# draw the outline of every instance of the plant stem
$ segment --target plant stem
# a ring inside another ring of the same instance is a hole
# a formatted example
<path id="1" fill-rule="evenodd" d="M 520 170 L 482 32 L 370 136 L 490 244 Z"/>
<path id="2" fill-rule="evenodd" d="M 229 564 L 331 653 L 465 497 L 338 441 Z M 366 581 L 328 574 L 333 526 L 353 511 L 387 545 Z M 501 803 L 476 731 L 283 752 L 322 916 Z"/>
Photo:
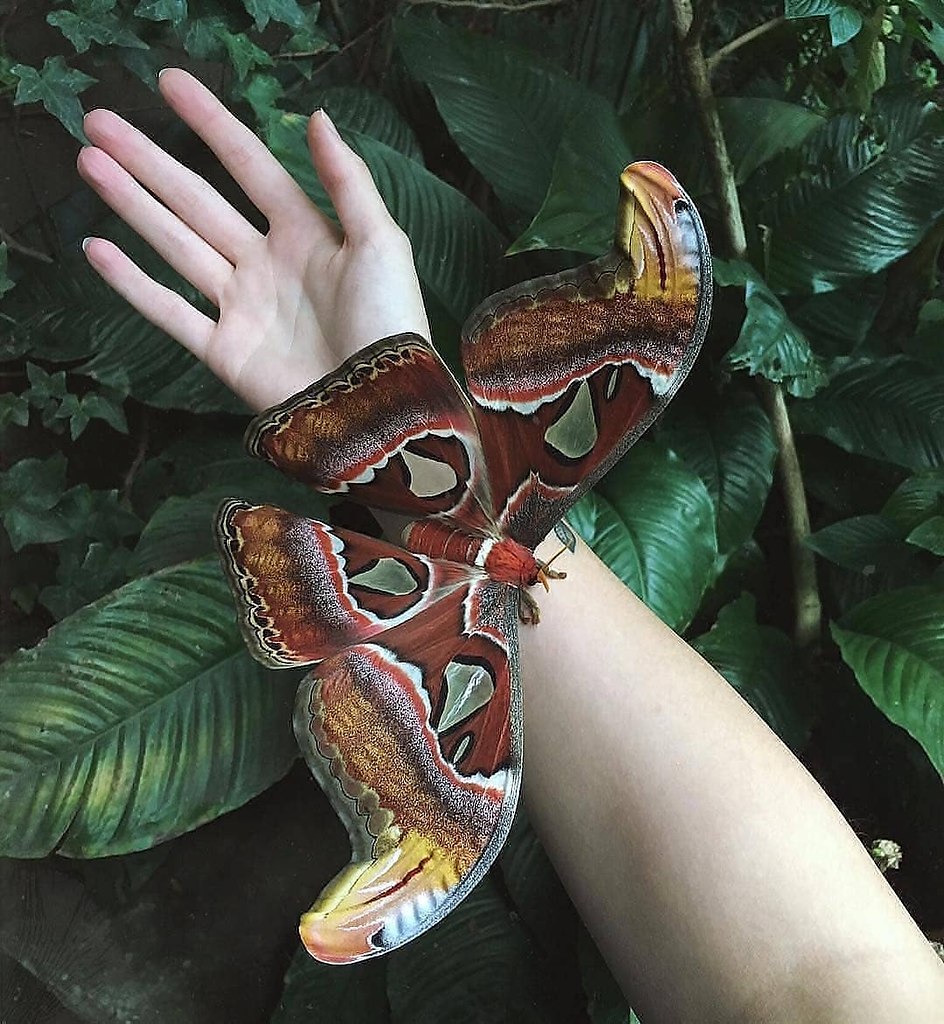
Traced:
<path id="1" fill-rule="evenodd" d="M 779 454 L 778 469 L 787 512 L 794 594 L 794 639 L 801 648 L 809 647 L 819 639 L 821 626 L 821 604 L 817 585 L 814 553 L 804 544 L 810 530 L 805 490 L 794 438 L 782 389 L 779 385 L 761 377 L 757 377 L 758 388 L 774 429 Z M 705 138 L 710 169 L 713 176 L 729 255 L 741 259 L 746 257 L 747 243 L 734 174 L 710 81 L 710 70 L 701 45 L 700 26 L 695 25 L 691 0 L 672 0 L 673 15 L 681 53 L 695 100 Z"/>
<path id="2" fill-rule="evenodd" d="M 772 30 L 777 28 L 786 23 L 786 18 L 782 15 L 773 18 L 753 28 L 730 41 L 705 59 L 709 73 L 713 73 L 717 66 L 738 49 Z"/>

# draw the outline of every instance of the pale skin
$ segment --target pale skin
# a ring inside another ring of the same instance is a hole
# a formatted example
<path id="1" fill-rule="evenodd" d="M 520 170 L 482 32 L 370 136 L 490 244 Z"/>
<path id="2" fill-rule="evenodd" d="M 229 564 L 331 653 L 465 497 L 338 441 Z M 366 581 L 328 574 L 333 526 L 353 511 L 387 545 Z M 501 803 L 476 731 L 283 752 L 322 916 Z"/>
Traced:
<path id="1" fill-rule="evenodd" d="M 522 628 L 522 671 L 526 702 L 525 787 L 529 813 L 571 897 L 644 1023 L 690 1022 L 944 1022 L 944 967 L 845 821 L 804 768 L 726 682 L 626 589 L 590 551 L 582 546 L 554 564 L 569 576 L 540 597 L 541 625 Z M 204 362 L 255 410 L 273 405 L 336 367 L 343 359 L 378 338 L 408 330 L 430 337 L 409 241 L 389 216 L 364 163 L 343 143 L 324 113 L 312 115 L 308 135 L 312 161 L 340 216 L 339 230 L 318 211 L 260 141 L 189 74 L 171 69 L 161 76 L 160 91 L 176 113 L 202 137 L 269 223 L 262 234 L 214 190 L 111 111 L 96 110 L 84 122 L 91 145 L 78 156 L 79 171 L 92 188 L 220 311 L 214 321 L 146 276 L 113 243 L 97 238 L 86 241 L 88 262 L 116 291 Z M 545 542 L 538 553 L 547 559 L 558 545 Z"/>

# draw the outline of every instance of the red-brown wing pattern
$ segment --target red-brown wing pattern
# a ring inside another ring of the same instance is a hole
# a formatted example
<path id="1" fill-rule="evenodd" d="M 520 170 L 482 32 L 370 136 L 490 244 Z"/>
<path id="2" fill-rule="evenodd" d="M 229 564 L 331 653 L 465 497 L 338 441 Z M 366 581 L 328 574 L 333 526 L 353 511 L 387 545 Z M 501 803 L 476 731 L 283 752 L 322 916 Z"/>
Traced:
<path id="1" fill-rule="evenodd" d="M 498 526 L 517 540 L 533 548 L 573 502 L 621 456 L 662 411 L 692 366 L 707 327 L 711 292 L 711 266 L 704 230 L 694 205 L 669 172 L 654 163 L 636 163 L 627 168 L 621 177 L 615 248 L 609 255 L 574 270 L 529 281 L 491 297 L 470 316 L 463 333 L 462 358 L 486 457 Z"/>
<path id="2" fill-rule="evenodd" d="M 386 542 L 303 518 L 270 505 L 256 506 L 230 499 L 219 509 L 217 533 L 224 565 L 237 601 L 240 624 L 250 650 L 261 662 L 276 668 L 316 663 L 354 644 L 390 630 L 482 574 L 478 570 L 453 563 L 432 561 Z"/>
<path id="3" fill-rule="evenodd" d="M 349 359 L 334 372 L 252 421 L 245 440 L 251 453 L 267 459 L 284 472 L 324 492 L 415 517 L 445 512 L 472 528 L 488 530 L 492 510 L 479 439 L 470 403 L 437 353 L 420 336 L 407 334 L 380 340 Z"/>
<path id="4" fill-rule="evenodd" d="M 299 688 L 295 719 L 296 734 L 310 767 L 349 830 L 353 859 L 326 887 L 301 922 L 300 933 L 310 954 L 328 963 L 349 963 L 396 948 L 437 922 L 465 897 L 489 867 L 506 839 L 514 814 L 521 777 L 521 702 L 517 679 L 516 598 L 509 587 L 482 580 L 453 592 L 382 635 L 341 652 L 309 674 Z"/>

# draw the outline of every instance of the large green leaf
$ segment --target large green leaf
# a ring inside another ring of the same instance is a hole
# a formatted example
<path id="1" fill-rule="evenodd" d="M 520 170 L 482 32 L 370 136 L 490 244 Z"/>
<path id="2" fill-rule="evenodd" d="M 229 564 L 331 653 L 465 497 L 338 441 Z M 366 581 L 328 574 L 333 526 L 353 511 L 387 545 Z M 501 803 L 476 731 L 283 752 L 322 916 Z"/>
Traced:
<path id="1" fill-rule="evenodd" d="M 785 150 L 797 147 L 816 129 L 824 125 L 824 118 L 806 107 L 771 97 L 731 97 L 718 98 L 718 108 L 737 184 L 745 182 L 757 168 Z"/>
<path id="2" fill-rule="evenodd" d="M 452 315 L 461 322 L 470 309 L 497 287 L 496 267 L 504 246 L 503 239 L 483 214 L 464 196 L 413 160 L 384 143 L 357 132 L 347 131 L 344 135 L 366 162 L 392 215 L 411 239 L 421 280 Z M 286 114 L 269 122 L 268 142 L 273 152 L 320 207 L 330 210 L 330 203 L 311 166 L 306 139 L 307 118 L 294 114 Z"/>
<path id="3" fill-rule="evenodd" d="M 547 191 L 556 152 L 568 120 L 582 108 L 590 94 L 587 89 L 538 57 L 533 51 L 458 29 L 432 19 L 406 16 L 397 25 L 397 43 L 411 74 L 430 88 L 449 131 L 472 164 L 481 172 L 503 202 L 530 215 L 537 209 Z"/>
<path id="4" fill-rule="evenodd" d="M 834 46 L 839 46 L 855 37 L 861 29 L 863 22 L 862 16 L 853 5 L 835 0 L 785 0 L 785 16 L 789 19 L 793 19 L 817 16 L 828 16 L 832 42 Z"/>
<path id="5" fill-rule="evenodd" d="M 879 594 L 853 609 L 831 628 L 845 660 L 853 670 L 860 685 L 890 720 L 906 729 L 921 745 L 940 774 L 944 776 L 944 600 L 944 589 L 929 587 L 913 587 Z"/>
<path id="6" fill-rule="evenodd" d="M 909 533 L 919 527 L 929 518 L 944 515 L 944 468 L 911 476 L 902 483 L 888 499 L 882 510 L 882 515 L 896 524 L 903 533 Z"/>
<path id="7" fill-rule="evenodd" d="M 713 579 L 717 552 L 713 502 L 703 481 L 676 454 L 655 444 L 641 444 L 630 452 L 607 476 L 568 513 L 568 521 L 609 567 L 666 622 L 679 632 L 684 629 L 696 612 L 703 593 Z"/>
<path id="8" fill-rule="evenodd" d="M 311 1024 L 315 1021 L 328 1019 L 335 1024 L 388 1024 L 390 1017 L 385 985 L 386 960 L 374 960 L 341 968 L 315 961 L 304 948 L 299 948 L 294 955 L 285 977 L 283 990 L 278 1006 L 270 1019 L 270 1024 Z"/>
<path id="9" fill-rule="evenodd" d="M 619 187 L 619 175 L 633 157 L 614 109 L 600 98 L 593 98 L 570 123 L 558 149 L 548 190 L 540 209 L 529 226 L 508 250 L 511 254 L 537 248 L 559 248 L 598 256 L 613 244 Z"/>
<path id="10" fill-rule="evenodd" d="M 775 292 L 824 292 L 883 269 L 910 251 L 944 210 L 944 149 L 940 146 L 944 128 L 944 111 L 910 98 L 895 98 L 880 105 L 878 141 L 863 135 L 861 123 L 853 114 L 840 115 L 811 137 L 806 151 L 808 172 L 797 175 L 794 186 L 767 216 L 767 280 Z"/>
<path id="11" fill-rule="evenodd" d="M 890 520 L 881 515 L 861 515 L 839 521 L 813 533 L 806 540 L 806 544 L 820 555 L 844 568 L 867 575 L 895 568 L 912 554 L 905 542 L 903 532 Z"/>
<path id="12" fill-rule="evenodd" d="M 71 856 L 94 857 L 144 849 L 193 828 L 243 804 L 286 773 L 296 754 L 290 721 L 297 674 L 266 672 L 250 658 L 235 624 L 232 599 L 216 557 L 137 580 L 62 621 L 38 647 L 14 655 L 0 667 L 0 700 L 5 711 L 0 726 L 0 801 L 5 810 L 0 853 L 16 857 L 44 856 L 54 849 Z"/>
<path id="13" fill-rule="evenodd" d="M 915 361 L 900 357 L 854 364 L 835 375 L 829 386 L 807 401 L 792 405 L 792 420 L 797 431 L 821 435 L 850 452 L 881 459 L 916 470 L 944 467 L 944 374 L 934 374 Z"/>
<path id="14" fill-rule="evenodd" d="M 559 1020 L 540 974 L 540 960 L 521 926 L 509 911 L 492 876 L 486 876 L 473 893 L 437 926 L 388 956 L 388 993 L 394 1024 L 439 1024 L 446 1019 L 452 1024 L 479 1024 L 486 1021 L 513 1021 L 525 1024 L 548 1024 Z"/>
<path id="15" fill-rule="evenodd" d="M 763 510 L 773 479 L 777 449 L 771 425 L 762 408 L 753 402 L 727 400 L 715 404 L 707 414 L 674 410 L 660 431 L 660 439 L 682 457 L 686 464 L 700 476 L 715 504 L 719 553 L 724 556 L 741 546 L 751 537 Z"/>
<path id="16" fill-rule="evenodd" d="M 423 163 L 422 153 L 414 132 L 390 101 L 380 94 L 361 86 L 340 85 L 322 89 L 304 91 L 305 108 L 323 107 L 336 125 L 343 131 L 357 132 L 377 140 L 419 163 Z"/>
<path id="17" fill-rule="evenodd" d="M 797 667 L 792 640 L 779 629 L 758 624 L 756 620 L 756 602 L 752 595 L 745 593 L 722 609 L 712 630 L 692 640 L 692 645 L 731 683 L 788 745 L 797 751 L 804 746 L 809 735 L 811 722 L 808 713 L 798 695 Z"/>

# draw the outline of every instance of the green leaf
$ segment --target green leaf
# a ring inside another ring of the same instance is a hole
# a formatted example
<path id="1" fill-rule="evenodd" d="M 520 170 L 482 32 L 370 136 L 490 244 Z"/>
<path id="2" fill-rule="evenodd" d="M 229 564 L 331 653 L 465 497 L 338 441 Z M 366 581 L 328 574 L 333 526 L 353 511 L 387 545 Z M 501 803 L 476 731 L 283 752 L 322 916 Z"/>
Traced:
<path id="1" fill-rule="evenodd" d="M 459 321 L 485 296 L 495 290 L 498 284 L 496 269 L 504 241 L 485 216 L 464 196 L 420 165 L 382 142 L 356 132 L 345 132 L 346 138 L 367 163 L 391 214 L 411 239 L 420 278 L 447 310 Z M 296 114 L 285 114 L 269 124 L 268 143 L 273 152 L 312 198 L 323 209 L 330 210 L 330 204 L 311 166 L 306 140 L 306 118 Z"/>
<path id="2" fill-rule="evenodd" d="M 812 132 L 824 124 L 823 116 L 800 105 L 769 97 L 723 97 L 718 99 L 718 108 L 737 183 L 741 184 L 749 178 L 756 169 L 783 151 L 798 147 Z"/>
<path id="3" fill-rule="evenodd" d="M 568 521 L 601 558 L 648 606 L 676 631 L 683 631 L 697 610 L 702 595 L 713 578 L 717 553 L 713 503 L 704 483 L 677 455 L 653 443 L 636 446 L 606 477 L 567 514 Z"/>
<path id="4" fill-rule="evenodd" d="M 478 1024 L 485 1021 L 513 1020 L 522 1024 L 544 1024 L 555 1019 L 539 973 L 539 961 L 522 928 L 509 913 L 491 876 L 487 876 L 466 899 L 437 926 L 387 957 L 388 993 L 393 1019 L 414 1024 L 439 1024 L 446 1019 L 452 1024 Z"/>
<path id="5" fill-rule="evenodd" d="M 49 113 L 60 121 L 69 132 L 82 143 L 86 142 L 82 126 L 84 113 L 76 96 L 98 81 L 82 72 L 68 67 L 61 55 L 45 59 L 41 70 L 22 64 L 13 65 L 10 71 L 19 81 L 13 102 L 15 106 L 39 101 Z"/>
<path id="6" fill-rule="evenodd" d="M 923 304 L 919 312 L 917 329 L 913 338 L 904 342 L 904 348 L 907 353 L 938 373 L 944 372 L 944 300 L 932 299 Z"/>
<path id="7" fill-rule="evenodd" d="M 944 557 L 944 516 L 938 515 L 929 518 L 914 529 L 907 537 L 907 543 L 923 548 L 939 556 Z"/>
<path id="8" fill-rule="evenodd" d="M 183 37 L 183 44 L 188 55 L 200 60 L 214 60 L 222 56 L 225 50 L 222 40 L 230 32 L 227 23 L 220 15 L 211 15 L 205 17 L 191 18 L 185 22 L 186 30 Z"/>
<path id="9" fill-rule="evenodd" d="M 828 381 L 820 362 L 802 331 L 791 321 L 780 301 L 752 268 L 743 263 L 739 269 L 747 276 L 745 295 L 746 315 L 737 341 L 724 358 L 724 363 L 733 370 L 745 370 L 752 375 L 761 375 L 772 381 L 783 384 L 790 394 L 809 398 Z M 727 279 L 719 278 L 719 283 L 724 284 Z M 722 265 L 720 273 L 726 272 Z"/>
<path id="10" fill-rule="evenodd" d="M 944 514 L 944 469 L 914 475 L 903 482 L 889 498 L 882 509 L 882 515 L 895 523 L 903 534 L 911 533 L 929 518 Z"/>
<path id="11" fill-rule="evenodd" d="M 297 674 L 267 672 L 250 659 L 235 624 L 230 592 L 216 558 L 172 569 L 132 583 L 61 622 L 37 648 L 16 654 L 0 667 L 0 697 L 5 711 L 0 729 L 0 800 L 5 808 L 0 850 L 5 857 L 39 857 L 55 850 L 68 856 L 98 857 L 148 848 L 238 807 L 283 776 L 296 756 L 290 721 Z"/>
<path id="12" fill-rule="evenodd" d="M 315 4 L 306 10 L 300 7 L 296 0 L 243 0 L 246 10 L 254 20 L 256 29 L 261 32 L 268 24 L 272 20 L 299 30 L 305 28 L 309 22 L 314 22 L 317 18 L 319 5 Z"/>
<path id="13" fill-rule="evenodd" d="M 28 425 L 29 419 L 29 403 L 24 396 L 11 393 L 5 393 L 0 396 L 0 434 L 10 424 L 24 427 Z"/>
<path id="14" fill-rule="evenodd" d="M 911 4 L 936 25 L 944 27 L 944 0 L 910 0 Z"/>
<path id="15" fill-rule="evenodd" d="M 43 461 L 35 458 L 22 459 L 0 475 L 0 516 L 15 552 L 29 543 L 48 543 L 62 540 L 72 535 L 73 526 L 56 506 L 62 499 L 65 489 L 66 459 L 60 452 Z"/>
<path id="16" fill-rule="evenodd" d="M 944 618 L 944 590 L 930 587 L 911 587 L 880 594 L 859 605 L 832 626 L 832 634 L 846 662 L 853 670 L 860 685 L 889 719 L 906 730 L 923 748 L 939 773 L 944 777 L 944 631 L 940 628 Z"/>
<path id="17" fill-rule="evenodd" d="M 809 736 L 811 725 L 810 717 L 798 698 L 797 666 L 793 644 L 789 637 L 779 629 L 758 624 L 756 620 L 756 601 L 752 595 L 745 593 L 721 610 L 711 630 L 692 641 L 692 646 L 704 656 L 752 706 L 791 748 L 797 751 L 804 747 Z"/>
<path id="18" fill-rule="evenodd" d="M 542 205 L 527 229 L 508 249 L 509 255 L 539 248 L 567 249 L 596 256 L 612 247 L 619 190 L 619 175 L 633 157 L 613 108 L 597 97 L 571 121 L 557 151 L 550 184 Z"/>
<path id="19" fill-rule="evenodd" d="M 55 11 L 47 15 L 46 21 L 60 30 L 72 44 L 78 54 L 86 52 L 93 43 L 109 46 L 118 46 L 147 49 L 147 44 L 130 29 L 114 11 L 115 3 L 111 0 L 75 0 L 75 10 Z"/>
<path id="20" fill-rule="evenodd" d="M 270 1019 L 270 1024 L 309 1024 L 330 1010 L 332 1024 L 387 1024 L 390 1020 L 385 987 L 386 960 L 373 960 L 342 968 L 317 962 L 302 947 L 294 955 L 284 980 L 283 989 L 278 1006 Z"/>
<path id="21" fill-rule="evenodd" d="M 241 96 L 252 108 L 258 125 L 263 133 L 269 120 L 280 115 L 277 105 L 284 95 L 284 90 L 279 80 L 272 75 L 261 73 L 255 73 L 247 81 L 234 89 L 235 94 Z"/>
<path id="22" fill-rule="evenodd" d="M 0 298 L 10 290 L 15 287 L 15 282 L 8 275 L 8 246 L 6 242 L 0 242 Z"/>
<path id="23" fill-rule="evenodd" d="M 268 53 L 249 39 L 245 33 L 238 33 L 224 32 L 221 37 L 228 55 L 240 81 L 244 80 L 250 71 L 257 66 L 270 66 L 274 63 Z"/>
<path id="24" fill-rule="evenodd" d="M 83 540 L 66 542 L 58 548 L 59 562 L 56 574 L 57 583 L 44 587 L 39 594 L 39 602 L 47 608 L 56 620 L 60 620 L 96 600 L 127 580 L 127 567 L 132 552 L 123 547 L 116 547 L 97 541 L 90 544 Z"/>
<path id="25" fill-rule="evenodd" d="M 682 457 L 683 461 L 702 479 L 715 505 L 719 553 L 724 557 L 750 539 L 760 518 L 772 483 L 777 454 L 776 443 L 770 423 L 762 408 L 755 403 L 724 401 L 716 404 L 704 415 L 673 410 L 659 431 L 660 440 Z"/>
<path id="26" fill-rule="evenodd" d="M 834 376 L 828 387 L 808 401 L 795 403 L 790 416 L 797 431 L 823 436 L 847 451 L 885 460 L 915 470 L 944 467 L 944 375 L 935 375 L 914 361 L 902 356 L 852 365 Z"/>
<path id="27" fill-rule="evenodd" d="M 785 16 L 789 19 L 793 19 L 817 16 L 827 16 L 829 20 L 832 46 L 839 46 L 855 37 L 862 28 L 863 18 L 852 5 L 834 0 L 785 0 Z"/>
<path id="28" fill-rule="evenodd" d="M 169 21 L 176 27 L 188 18 L 188 0 L 140 0 L 134 11 L 135 16 L 150 20 L 159 21 Z"/>
<path id="29" fill-rule="evenodd" d="M 531 51 L 426 18 L 406 17 L 398 21 L 396 36 L 399 50 L 412 76 L 429 87 L 448 130 L 468 159 L 491 184 L 500 200 L 515 209 L 529 214 L 537 210 L 547 191 L 557 150 L 568 122 L 592 97 L 588 90 Z"/>
<path id="30" fill-rule="evenodd" d="M 800 304 L 791 308 L 790 319 L 807 337 L 814 352 L 820 356 L 830 357 L 856 355 L 866 351 L 869 334 L 886 293 L 884 274 L 861 280 L 852 286 L 812 295 Z"/>
<path id="31" fill-rule="evenodd" d="M 879 104 L 876 116 L 881 138 L 863 137 L 861 120 L 853 114 L 840 115 L 810 137 L 803 168 L 777 205 L 763 215 L 767 224 L 767 281 L 775 292 L 824 292 L 883 269 L 913 249 L 944 210 L 944 113 L 931 105 L 897 95 Z"/>
<path id="32" fill-rule="evenodd" d="M 842 520 L 813 533 L 806 540 L 807 546 L 828 560 L 847 569 L 867 575 L 894 569 L 909 558 L 910 554 L 901 531 L 893 522 L 881 515 L 863 515 Z"/>

